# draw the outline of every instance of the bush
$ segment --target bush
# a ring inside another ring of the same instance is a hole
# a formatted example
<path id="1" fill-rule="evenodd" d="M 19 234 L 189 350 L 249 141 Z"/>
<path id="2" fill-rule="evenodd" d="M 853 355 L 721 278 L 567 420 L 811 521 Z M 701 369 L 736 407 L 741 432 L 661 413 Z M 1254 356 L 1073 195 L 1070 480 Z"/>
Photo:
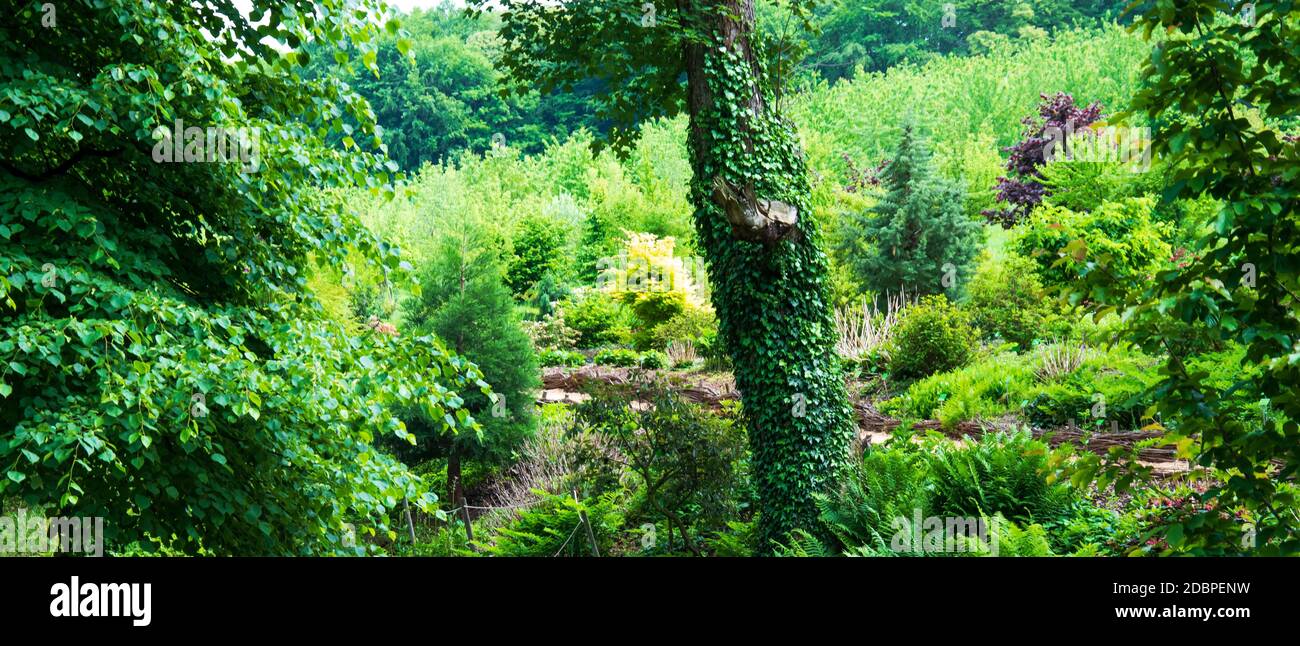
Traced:
<path id="1" fill-rule="evenodd" d="M 1010 254 L 1000 262 L 985 257 L 968 287 L 968 300 L 964 307 L 971 315 L 972 321 L 986 339 L 1002 339 L 1015 344 L 1022 349 L 1030 348 L 1034 340 L 1041 338 L 1049 320 L 1055 317 L 1051 302 L 1036 272 L 1038 267 L 1033 261 L 1018 255 Z"/>
<path id="2" fill-rule="evenodd" d="M 630 301 L 630 307 L 635 319 L 635 331 L 632 337 L 633 346 L 640 350 L 652 349 L 663 349 L 655 344 L 655 331 L 657 327 L 684 313 L 688 307 L 684 293 L 678 292 L 645 292 L 637 293 L 627 292 L 624 297 L 625 302 Z"/>
<path id="3" fill-rule="evenodd" d="M 579 367 L 586 364 L 586 358 L 582 353 L 570 350 L 552 349 L 543 351 L 539 355 L 539 362 L 542 367 L 554 367 L 558 366 L 569 367 Z"/>
<path id="4" fill-rule="evenodd" d="M 544 315 L 540 320 L 523 322 L 523 329 L 533 343 L 534 348 L 540 351 L 551 349 L 569 350 L 575 347 L 578 336 L 578 332 L 567 325 L 563 310 L 557 307 L 551 312 Z"/>
<path id="5" fill-rule="evenodd" d="M 926 296 L 917 304 L 904 308 L 889 347 L 891 373 L 904 378 L 916 378 L 960 367 L 968 363 L 978 342 L 978 331 L 972 326 L 969 316 L 940 295 Z"/>
<path id="6" fill-rule="evenodd" d="M 486 551 L 493 556 L 530 556 L 537 557 L 570 556 L 593 556 L 590 538 L 582 522 L 584 512 L 600 555 L 607 555 L 623 522 L 622 514 L 618 510 L 618 495 L 612 492 L 591 500 L 576 501 L 571 496 L 546 494 L 538 490 L 543 499 L 539 504 L 522 512 L 515 523 L 495 530 L 491 545 L 486 545 Z"/>
<path id="7" fill-rule="evenodd" d="M 1041 169 L 1048 164 L 1047 154 L 1051 151 L 1053 157 L 1066 157 L 1071 142 L 1064 138 L 1064 134 L 1083 129 L 1100 118 L 1102 109 L 1098 102 L 1082 108 L 1076 105 L 1072 95 L 1058 91 L 1052 98 L 1042 93 L 1037 118 L 1030 116 L 1022 120 L 1025 127 L 1022 140 L 1006 150 L 1010 155 L 1006 166 L 1009 176 L 998 178 L 998 200 L 1009 205 L 1000 211 L 992 210 L 985 213 L 988 218 L 1009 228 L 1019 222 L 1041 203 L 1047 190 L 1042 183 Z"/>
<path id="8" fill-rule="evenodd" d="M 1105 427 L 1115 420 L 1126 430 L 1141 428 L 1144 412 L 1154 401 L 1148 390 L 1160 379 L 1155 369 L 1158 362 L 1140 353 L 1119 348 L 1088 353 L 1078 368 L 1038 387 L 1025 411 L 1030 422 L 1039 426 L 1059 426 L 1069 423 Z"/>
<path id="9" fill-rule="evenodd" d="M 1011 435 L 997 434 L 962 446 L 940 437 L 919 445 L 907 440 L 869 449 L 860 465 L 846 473 L 840 488 L 832 494 L 818 497 L 819 518 L 832 539 L 829 546 L 807 533 L 792 535 L 782 552 L 792 555 L 931 555 L 924 545 L 899 540 L 901 532 L 915 531 L 915 516 L 981 519 L 987 529 L 986 540 L 996 540 L 998 556 L 1042 556 L 1054 553 L 1042 520 L 1056 521 L 1073 512 L 1076 498 L 1066 484 L 1048 485 L 1041 471 L 1046 462 L 1046 446 L 1031 440 L 1027 434 Z M 986 553 L 973 536 L 959 547 L 944 545 L 944 553 L 952 555 L 976 555 Z"/>
<path id="10" fill-rule="evenodd" d="M 662 352 L 653 350 L 642 354 L 639 361 L 640 367 L 646 369 L 662 369 L 668 367 L 669 361 L 668 356 Z"/>
<path id="11" fill-rule="evenodd" d="M 724 529 L 726 520 L 733 518 L 737 507 L 737 494 L 743 486 L 743 475 L 739 467 L 745 450 L 745 434 L 735 423 L 688 402 L 662 384 L 648 382 L 633 390 L 609 387 L 595 389 L 590 399 L 578 406 L 572 434 L 579 437 L 598 436 L 609 449 L 578 455 L 576 465 L 608 464 L 626 468 L 637 483 L 635 512 L 652 521 L 662 520 L 667 524 L 666 541 L 659 537 L 663 550 L 674 551 L 674 532 L 681 537 L 680 547 L 698 555 L 702 553 L 698 538 Z"/>
<path id="12" fill-rule="evenodd" d="M 629 341 L 630 333 L 627 324 L 627 316 L 620 304 L 605 292 L 591 292 L 578 300 L 569 302 L 563 306 L 566 324 L 578 333 L 577 343 L 579 347 L 589 348 L 604 345 L 620 345 Z"/>
<path id="13" fill-rule="evenodd" d="M 640 365 L 641 356 L 633 350 L 620 348 L 600 350 L 594 357 L 593 362 L 598 365 L 618 367 L 635 367 Z"/>
<path id="14" fill-rule="evenodd" d="M 507 283 L 516 295 L 523 295 L 546 275 L 560 270 L 564 255 L 562 251 L 567 235 L 563 224 L 557 220 L 541 215 L 532 215 L 521 221 L 513 243 L 514 253 L 510 260 L 506 277 Z"/>
<path id="15" fill-rule="evenodd" d="M 1106 203 L 1149 194 L 1158 194 L 1161 190 L 1162 172 L 1133 172 L 1130 163 L 1059 160 L 1040 167 L 1042 183 L 1047 193 L 1042 204 L 1057 206 L 1076 211 L 1092 211 Z"/>
<path id="16" fill-rule="evenodd" d="M 833 496 L 823 496 L 818 499 L 819 517 L 843 550 L 860 550 L 865 547 L 876 553 L 890 553 L 891 539 L 896 530 L 894 522 L 897 517 L 911 519 L 915 509 L 926 510 L 930 508 L 927 467 L 922 455 L 908 447 L 888 446 L 868 450 L 859 465 L 847 472 L 840 489 Z"/>
<path id="17" fill-rule="evenodd" d="M 928 442 L 924 453 L 931 475 L 932 512 L 945 516 L 985 516 L 999 513 L 1022 525 L 1056 519 L 1067 513 L 1076 496 L 1067 484 L 1049 484 L 1045 477 L 1048 447 L 1025 433 L 999 433 L 982 435 L 978 440 L 959 445 L 944 438 Z"/>
<path id="18" fill-rule="evenodd" d="M 718 324 L 715 313 L 710 308 L 688 307 L 652 329 L 649 347 L 658 350 L 666 350 L 668 345 L 673 342 L 690 341 L 703 355 L 705 347 L 711 347 L 717 336 Z"/>
<path id="19" fill-rule="evenodd" d="M 979 362 L 951 372 L 933 375 L 914 383 L 900 396 L 883 402 L 880 406 L 881 412 L 900 417 L 939 420 L 945 428 L 950 428 L 959 422 L 980 418 L 989 419 L 1020 410 L 1034 393 L 1034 373 L 1028 361 L 1012 353 L 999 353 Z"/>
<path id="20" fill-rule="evenodd" d="M 1127 199 L 1120 202 L 1107 202 L 1092 212 L 1078 212 L 1060 207 L 1044 206 L 1035 210 L 1021 229 L 1013 244 L 1019 253 L 1036 261 L 1043 281 L 1049 287 L 1065 287 L 1093 271 L 1106 271 L 1116 284 L 1141 285 L 1148 283 L 1154 273 L 1173 256 L 1166 239 L 1173 234 L 1170 226 L 1153 220 L 1154 199 L 1144 197 Z"/>

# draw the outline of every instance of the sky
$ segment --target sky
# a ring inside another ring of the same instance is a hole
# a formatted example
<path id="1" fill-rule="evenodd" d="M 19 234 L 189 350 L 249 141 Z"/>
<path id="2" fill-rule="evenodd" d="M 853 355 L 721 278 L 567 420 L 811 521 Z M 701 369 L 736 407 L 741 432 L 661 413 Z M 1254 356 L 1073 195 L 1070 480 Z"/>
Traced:
<path id="1" fill-rule="evenodd" d="M 413 9 L 420 8 L 429 8 L 437 6 L 441 4 L 443 0 L 385 0 L 388 5 L 404 12 L 408 12 Z M 251 6 L 251 0 L 233 0 L 234 5 L 246 16 Z M 465 3 L 464 0 L 451 0 L 452 4 L 459 7 L 463 7 Z"/>

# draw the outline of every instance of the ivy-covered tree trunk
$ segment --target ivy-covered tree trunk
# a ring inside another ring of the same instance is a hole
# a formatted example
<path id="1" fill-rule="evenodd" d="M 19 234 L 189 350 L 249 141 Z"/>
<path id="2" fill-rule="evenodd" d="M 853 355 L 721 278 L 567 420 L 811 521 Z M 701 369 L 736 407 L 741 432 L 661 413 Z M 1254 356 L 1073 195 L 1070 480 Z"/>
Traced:
<path id="1" fill-rule="evenodd" d="M 780 115 L 761 79 L 761 71 L 751 44 L 754 22 L 753 0 L 725 0 L 701 10 L 693 0 L 680 0 L 681 12 L 705 17 L 710 39 L 686 46 L 685 61 L 688 79 L 689 149 L 694 175 L 691 194 L 698 234 L 707 255 L 715 305 L 743 401 L 753 455 L 753 472 L 760 502 L 760 536 L 763 551 L 795 529 L 814 530 L 816 514 L 813 495 L 830 482 L 847 458 L 852 425 L 846 393 L 833 348 L 835 332 L 828 305 L 828 260 L 819 247 L 817 225 L 809 215 L 810 188 L 794 125 Z"/>

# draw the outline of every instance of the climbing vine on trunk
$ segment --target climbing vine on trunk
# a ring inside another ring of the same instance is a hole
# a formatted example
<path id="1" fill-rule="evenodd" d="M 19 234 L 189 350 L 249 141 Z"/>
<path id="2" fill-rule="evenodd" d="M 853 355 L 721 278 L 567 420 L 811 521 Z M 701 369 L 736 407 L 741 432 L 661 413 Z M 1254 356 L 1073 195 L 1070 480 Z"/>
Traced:
<path id="1" fill-rule="evenodd" d="M 596 78 L 612 88 L 602 100 L 600 116 L 616 124 L 608 139 L 625 147 L 640 121 L 687 112 L 690 118 L 689 145 L 693 173 L 691 192 L 696 227 L 713 283 L 713 301 L 742 396 L 753 455 L 753 475 L 759 495 L 761 549 L 784 539 L 792 529 L 816 529 L 814 494 L 828 486 L 847 457 L 852 425 L 846 394 L 833 348 L 834 331 L 827 302 L 828 260 L 820 248 L 816 222 L 809 215 L 809 181 L 793 123 L 781 116 L 773 98 L 780 79 L 767 73 L 752 44 L 756 30 L 753 0 L 683 0 L 649 3 L 614 0 L 569 2 L 560 7 L 533 0 L 508 0 L 490 5 L 503 9 L 504 64 L 518 82 L 547 91 L 562 90 L 581 80 Z M 790 9 L 808 16 L 812 0 L 795 0 Z"/>

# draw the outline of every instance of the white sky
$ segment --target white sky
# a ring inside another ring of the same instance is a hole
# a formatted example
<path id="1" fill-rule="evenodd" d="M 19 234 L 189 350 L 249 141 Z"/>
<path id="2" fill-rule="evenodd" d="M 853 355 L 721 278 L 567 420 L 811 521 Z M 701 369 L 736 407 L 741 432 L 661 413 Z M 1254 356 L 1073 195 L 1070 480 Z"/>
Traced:
<path id="1" fill-rule="evenodd" d="M 388 5 L 406 12 L 418 8 L 431 8 L 441 4 L 443 0 L 385 0 Z M 233 0 L 235 5 L 242 13 L 247 14 L 251 6 L 251 0 Z M 464 0 L 451 0 L 453 5 L 460 7 L 464 6 Z"/>

